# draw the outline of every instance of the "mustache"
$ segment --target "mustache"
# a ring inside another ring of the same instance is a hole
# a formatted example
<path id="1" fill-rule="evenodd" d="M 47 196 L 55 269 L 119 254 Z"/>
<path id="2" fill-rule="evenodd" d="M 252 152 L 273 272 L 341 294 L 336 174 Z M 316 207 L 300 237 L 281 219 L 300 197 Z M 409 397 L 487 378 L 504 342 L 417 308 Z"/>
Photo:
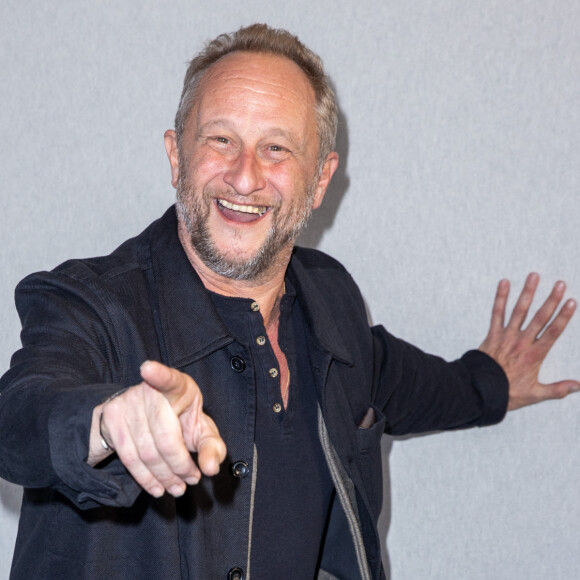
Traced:
<path id="1" fill-rule="evenodd" d="M 265 206 L 273 210 L 278 210 L 281 206 L 281 201 L 277 199 L 272 199 L 272 196 L 267 197 L 262 194 L 252 194 L 246 195 L 236 192 L 234 188 L 228 187 L 221 188 L 217 187 L 206 186 L 202 189 L 200 198 L 207 201 L 221 199 L 240 205 Z M 193 199 L 197 197 L 197 192 L 189 177 L 185 171 L 180 171 L 177 186 L 177 193 L 183 197 L 187 197 Z"/>

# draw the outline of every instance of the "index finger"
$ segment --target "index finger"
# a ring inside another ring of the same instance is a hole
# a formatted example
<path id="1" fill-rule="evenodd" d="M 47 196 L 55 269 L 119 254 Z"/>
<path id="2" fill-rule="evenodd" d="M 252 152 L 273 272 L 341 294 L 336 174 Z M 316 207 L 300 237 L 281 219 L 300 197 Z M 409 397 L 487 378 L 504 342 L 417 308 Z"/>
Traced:
<path id="1" fill-rule="evenodd" d="M 177 370 L 156 361 L 145 361 L 140 368 L 141 375 L 145 382 L 163 394 L 174 410 L 177 415 L 180 415 L 186 408 L 190 406 L 195 396 L 201 394 L 197 385 L 192 378 Z M 195 393 L 191 388 L 195 387 Z"/>
<path id="2" fill-rule="evenodd" d="M 227 450 L 225 443 L 221 437 L 214 421 L 208 416 L 204 414 L 200 419 L 202 423 L 202 428 L 196 443 L 198 454 L 198 463 L 199 467 L 204 474 L 208 476 L 212 476 L 218 473 L 220 464 L 225 460 Z"/>

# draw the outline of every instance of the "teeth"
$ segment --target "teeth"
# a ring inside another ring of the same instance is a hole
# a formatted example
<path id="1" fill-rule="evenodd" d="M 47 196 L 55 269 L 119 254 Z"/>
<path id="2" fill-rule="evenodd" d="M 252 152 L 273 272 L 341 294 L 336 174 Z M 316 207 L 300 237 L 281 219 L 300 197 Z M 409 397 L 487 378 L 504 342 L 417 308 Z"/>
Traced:
<path id="1" fill-rule="evenodd" d="M 222 199 L 217 199 L 218 203 L 222 206 L 228 209 L 240 212 L 247 213 L 262 215 L 267 211 L 267 206 L 260 206 L 242 205 L 234 204 Z"/>

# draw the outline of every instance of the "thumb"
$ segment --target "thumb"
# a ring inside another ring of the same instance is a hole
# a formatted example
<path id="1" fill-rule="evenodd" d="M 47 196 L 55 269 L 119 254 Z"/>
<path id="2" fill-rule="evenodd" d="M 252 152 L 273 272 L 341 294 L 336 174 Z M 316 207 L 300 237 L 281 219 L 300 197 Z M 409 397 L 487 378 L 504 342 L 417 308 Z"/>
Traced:
<path id="1" fill-rule="evenodd" d="M 580 383 L 573 380 L 563 380 L 561 381 L 549 384 L 541 385 L 542 389 L 542 400 L 555 399 L 561 399 L 572 393 L 580 391 Z"/>
<path id="2" fill-rule="evenodd" d="M 197 384 L 191 377 L 177 370 L 156 361 L 145 361 L 140 368 L 141 376 L 146 383 L 153 388 L 162 393 L 178 416 L 186 410 L 192 403 L 196 396 L 202 396 Z"/>
<path id="3" fill-rule="evenodd" d="M 208 476 L 212 476 L 218 473 L 220 464 L 224 461 L 227 451 L 226 446 L 213 420 L 208 416 L 204 414 L 200 418 L 200 427 L 196 445 L 198 456 L 197 462 L 202 472 Z"/>

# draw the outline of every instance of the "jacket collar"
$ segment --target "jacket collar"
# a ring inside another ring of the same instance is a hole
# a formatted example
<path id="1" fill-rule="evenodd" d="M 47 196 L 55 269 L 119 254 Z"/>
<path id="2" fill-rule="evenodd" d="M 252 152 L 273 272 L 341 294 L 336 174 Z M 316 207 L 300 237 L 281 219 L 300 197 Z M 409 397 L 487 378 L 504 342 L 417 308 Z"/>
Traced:
<path id="1" fill-rule="evenodd" d="M 337 311 L 340 307 L 337 303 L 333 303 L 332 296 L 324 294 L 317 285 L 316 272 L 308 269 L 300 258 L 300 253 L 306 251 L 295 247 L 287 273 L 296 289 L 297 296 L 307 321 L 310 333 L 317 341 L 322 349 L 331 354 L 333 358 L 350 365 L 352 364 L 352 357 L 342 337 L 342 332 L 336 325 Z"/>
<path id="2" fill-rule="evenodd" d="M 149 242 L 155 287 L 153 291 L 157 293 L 157 299 L 159 306 L 159 318 L 168 366 L 179 368 L 203 358 L 233 340 L 214 308 L 210 297 L 195 270 L 191 265 L 178 237 L 176 212 L 174 205 L 158 220 L 151 225 Z"/>
<path id="3" fill-rule="evenodd" d="M 231 342 L 233 338 L 215 310 L 211 299 L 196 271 L 191 265 L 178 237 L 176 212 L 174 205 L 149 228 L 149 246 L 157 299 L 159 306 L 159 319 L 162 331 L 168 365 L 179 368 L 202 358 Z M 310 273 L 300 260 L 299 252 L 294 251 L 287 273 L 296 289 L 300 303 L 309 325 L 309 331 L 322 348 L 341 361 L 351 365 L 351 359 L 335 321 L 336 312 L 333 311 L 330 297 L 322 295 Z"/>

